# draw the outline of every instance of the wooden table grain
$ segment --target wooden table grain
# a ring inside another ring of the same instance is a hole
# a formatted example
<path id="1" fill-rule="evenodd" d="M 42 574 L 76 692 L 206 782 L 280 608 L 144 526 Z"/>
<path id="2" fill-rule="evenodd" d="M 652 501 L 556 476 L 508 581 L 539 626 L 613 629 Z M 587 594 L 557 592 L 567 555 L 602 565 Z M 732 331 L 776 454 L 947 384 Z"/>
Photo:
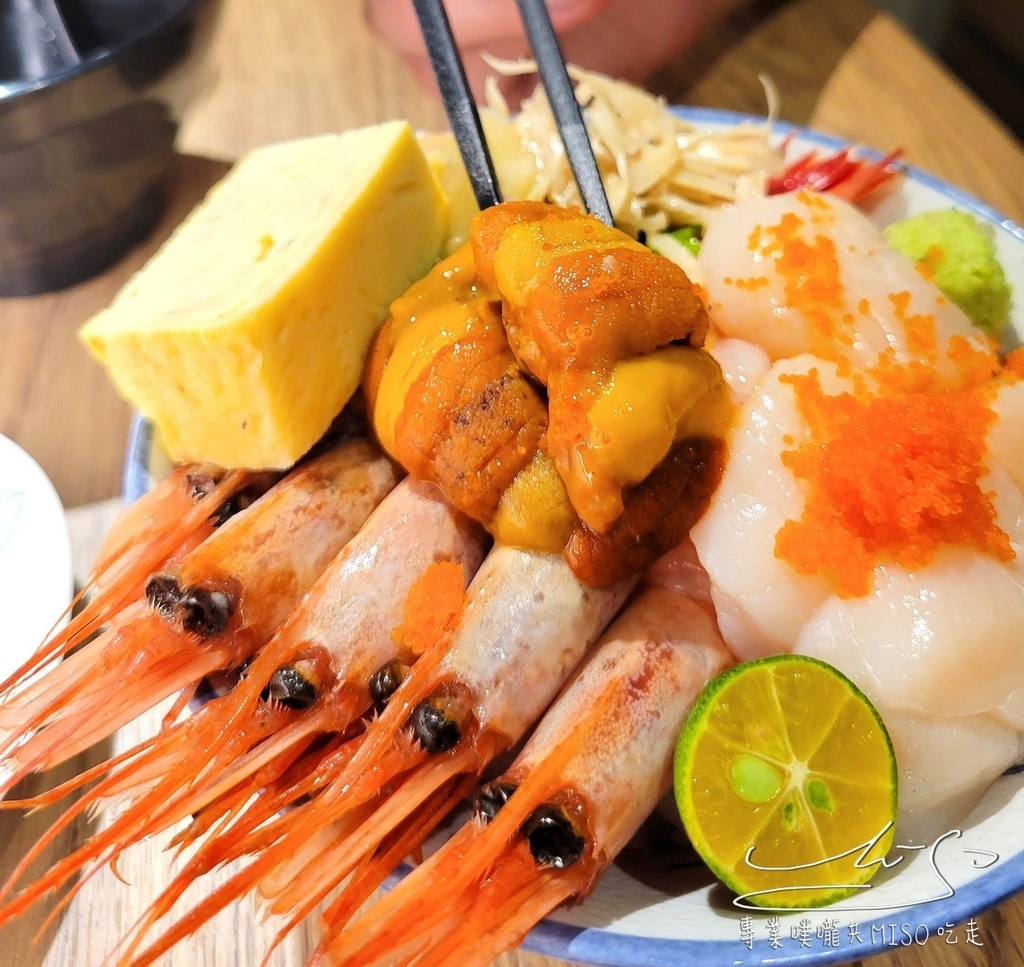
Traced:
<path id="1" fill-rule="evenodd" d="M 208 99 L 191 110 L 179 138 L 180 154 L 167 186 L 168 209 L 154 235 L 101 276 L 63 292 L 27 299 L 0 300 L 0 431 L 29 449 L 54 481 L 68 509 L 117 496 L 130 413 L 76 340 L 78 325 L 105 303 L 235 158 L 250 148 L 271 141 L 403 116 L 425 129 L 444 127 L 443 115 L 435 100 L 419 89 L 390 52 L 378 45 L 362 24 L 358 0 L 228 0 L 215 54 L 219 77 Z M 674 102 L 756 111 L 764 106 L 759 74 L 769 74 L 780 92 L 783 117 L 886 150 L 900 146 L 911 163 L 963 187 L 1018 222 L 1024 221 L 1024 150 L 997 121 L 890 18 L 876 13 L 864 0 L 795 0 L 765 20 L 746 10 L 705 38 L 693 54 L 657 74 L 650 86 Z M 66 910 L 44 927 L 38 945 L 31 941 L 51 905 L 0 929 L 0 962 L 12 967 L 97 965 L 167 877 L 168 862 L 157 840 L 130 852 L 119 867 L 130 888 L 105 871 L 85 884 Z M 1024 899 L 1013 898 L 976 918 L 978 946 L 933 940 L 923 946 L 900 947 L 869 959 L 871 967 L 949 967 L 1024 964 Z M 216 967 L 258 964 L 273 933 L 246 899 L 166 958 L 164 964 Z M 0 815 L 0 875 L 8 872 L 40 831 L 48 816 Z M 71 513 L 81 554 L 94 546 L 117 502 Z M 275 953 L 272 962 L 280 967 L 303 963 L 313 937 L 311 928 L 296 931 Z M 555 967 L 559 962 L 523 951 L 499 959 L 501 967 Z M 82 839 L 87 823 L 75 823 L 51 846 L 50 855 L 60 855 Z M 113 746 L 120 749 L 158 721 L 154 713 L 117 735 Z M 82 757 L 87 763 L 109 748 Z"/>

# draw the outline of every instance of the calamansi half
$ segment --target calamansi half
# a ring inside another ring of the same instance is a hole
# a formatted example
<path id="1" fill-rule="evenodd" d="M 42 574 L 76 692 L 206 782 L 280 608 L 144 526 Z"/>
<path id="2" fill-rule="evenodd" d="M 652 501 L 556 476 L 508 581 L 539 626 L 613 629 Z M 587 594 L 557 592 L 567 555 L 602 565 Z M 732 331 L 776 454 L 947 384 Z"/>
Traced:
<path id="1" fill-rule="evenodd" d="M 753 905 L 780 908 L 821 906 L 863 889 L 891 845 L 897 805 L 897 769 L 891 742 L 881 718 L 864 694 L 838 670 L 825 663 L 805 656 L 783 655 L 737 665 L 713 679 L 698 697 L 677 742 L 674 766 L 675 797 L 688 837 L 713 872 L 731 889 Z"/>

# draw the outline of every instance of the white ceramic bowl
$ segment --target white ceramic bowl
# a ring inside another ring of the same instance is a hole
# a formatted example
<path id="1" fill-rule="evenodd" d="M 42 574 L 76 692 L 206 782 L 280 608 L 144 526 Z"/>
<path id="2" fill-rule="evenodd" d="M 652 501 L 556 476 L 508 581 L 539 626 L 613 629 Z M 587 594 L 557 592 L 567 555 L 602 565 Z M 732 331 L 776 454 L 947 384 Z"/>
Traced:
<path id="1" fill-rule="evenodd" d="M 951 831 L 930 849 L 896 852 L 905 857 L 899 865 L 874 877 L 869 900 L 862 895 L 821 910 L 780 915 L 745 911 L 732 906 L 731 896 L 696 859 L 671 866 L 638 867 L 636 852 L 623 857 L 605 873 L 592 896 L 582 905 L 558 911 L 531 931 L 523 946 L 565 960 L 619 967 L 716 967 L 720 965 L 816 965 L 837 964 L 914 944 L 956 942 L 958 951 L 966 950 L 969 918 L 1024 888 L 1024 772 L 1012 770 L 995 782 L 959 832 Z M 915 169 L 909 169 L 900 187 L 869 213 L 879 226 L 929 209 L 957 207 L 993 225 L 999 258 L 1016 293 L 1011 312 L 1017 341 L 1024 337 L 1024 229 L 963 192 Z M 164 457 L 154 452 L 149 426 L 141 419 L 135 424 L 124 473 L 127 498 L 136 498 L 165 472 Z M 814 147 L 830 152 L 845 146 L 840 140 L 777 123 L 779 137 L 791 133 L 790 152 L 794 157 Z M 716 128 L 754 119 L 728 112 L 687 108 L 680 113 L 693 124 Z"/>
<path id="2" fill-rule="evenodd" d="M 72 597 L 73 587 L 70 543 L 64 511 L 54 487 L 41 468 L 27 453 L 6 437 L 0 435 L 0 611 L 4 616 L 4 630 L 0 645 L 0 680 L 4 679 L 32 654 L 61 617 Z"/>

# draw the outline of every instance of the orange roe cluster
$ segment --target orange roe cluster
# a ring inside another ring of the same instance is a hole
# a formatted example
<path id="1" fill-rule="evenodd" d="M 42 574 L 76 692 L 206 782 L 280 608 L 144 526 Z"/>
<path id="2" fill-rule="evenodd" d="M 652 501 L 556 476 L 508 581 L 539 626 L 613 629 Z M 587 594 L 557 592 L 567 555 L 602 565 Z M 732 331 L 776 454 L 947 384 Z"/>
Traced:
<path id="1" fill-rule="evenodd" d="M 868 371 L 878 385 L 891 392 L 939 393 L 948 390 L 964 390 L 985 385 L 1000 373 L 1001 368 L 997 352 L 989 341 L 973 341 L 959 334 L 950 337 L 944 355 L 953 367 L 952 372 L 940 373 L 930 361 L 922 359 L 899 362 L 894 352 L 888 350 L 879 355 L 876 365 Z M 849 375 L 849 371 L 840 375 Z"/>
<path id="2" fill-rule="evenodd" d="M 937 341 L 934 316 L 909 312 L 911 295 L 908 290 L 888 294 L 896 319 L 902 322 L 906 332 L 908 350 L 915 356 L 930 358 L 934 358 L 937 351 Z"/>
<path id="3" fill-rule="evenodd" d="M 997 526 L 992 494 L 983 492 L 977 483 L 986 470 L 983 462 L 985 433 L 995 416 L 981 388 L 934 394 L 918 393 L 872 394 L 862 387 L 831 397 L 822 390 L 816 370 L 784 378 L 793 386 L 812 440 L 782 454 L 784 464 L 807 486 L 803 517 L 788 521 L 776 535 L 775 554 L 803 575 L 823 575 L 841 598 L 868 594 L 874 565 L 891 561 L 911 571 L 930 563 L 943 545 L 969 546 L 1007 562 L 1015 556 L 1006 533 Z"/>
<path id="4" fill-rule="evenodd" d="M 465 599 L 465 583 L 462 565 L 446 560 L 432 562 L 411 587 L 405 602 L 403 624 L 392 631 L 391 639 L 404 644 L 414 655 L 421 655 L 440 640 L 452 624 Z"/>
<path id="5" fill-rule="evenodd" d="M 836 243 L 828 234 L 816 230 L 836 221 L 830 201 L 815 192 L 801 191 L 796 196 L 808 214 L 784 213 L 776 224 L 756 226 L 747 238 L 747 247 L 762 259 L 770 260 L 784 287 L 784 304 L 802 314 L 815 338 L 810 350 L 819 358 L 842 364 L 854 342 L 858 316 L 871 316 L 873 307 L 867 298 L 859 298 L 853 311 L 844 308 L 853 303 L 845 291 Z M 968 388 L 991 378 L 999 368 L 995 341 L 982 339 L 979 331 L 973 341 L 959 335 L 951 337 L 946 346 L 940 346 L 935 314 L 913 310 L 911 291 L 903 290 L 886 294 L 894 316 L 906 334 L 906 354 L 900 354 L 890 347 L 880 352 L 876 364 L 878 380 L 890 388 L 932 392 L 941 390 L 952 379 L 947 367 L 939 366 L 943 356 L 954 364 L 957 388 Z M 741 289 L 757 289 L 765 279 L 762 275 L 744 279 L 725 278 L 725 282 Z M 943 252 L 935 246 L 918 268 L 927 276 L 930 266 Z M 946 301 L 936 290 L 936 306 Z M 910 361 L 901 361 L 901 355 L 910 356 Z"/>
<path id="6" fill-rule="evenodd" d="M 1008 354 L 1005 361 L 1005 367 L 1004 371 L 1007 376 L 1014 379 L 1024 379 L 1024 347 L 1019 347 Z"/>
<path id="7" fill-rule="evenodd" d="M 914 263 L 919 275 L 927 281 L 933 281 L 937 270 L 945 259 L 946 255 L 945 251 L 940 245 L 934 244 L 927 249 L 923 258 L 918 260 Z"/>
<path id="8" fill-rule="evenodd" d="M 843 283 L 834 241 L 826 235 L 818 234 L 809 243 L 799 235 L 806 220 L 791 212 L 786 212 L 775 225 L 755 227 L 748 239 L 748 247 L 773 261 L 776 271 L 784 280 L 785 303 L 801 311 L 804 316 L 827 341 L 849 341 L 849 337 L 836 324 L 836 315 L 843 305 Z M 801 199 L 808 205 L 821 204 L 820 200 L 808 193 L 801 193 Z"/>

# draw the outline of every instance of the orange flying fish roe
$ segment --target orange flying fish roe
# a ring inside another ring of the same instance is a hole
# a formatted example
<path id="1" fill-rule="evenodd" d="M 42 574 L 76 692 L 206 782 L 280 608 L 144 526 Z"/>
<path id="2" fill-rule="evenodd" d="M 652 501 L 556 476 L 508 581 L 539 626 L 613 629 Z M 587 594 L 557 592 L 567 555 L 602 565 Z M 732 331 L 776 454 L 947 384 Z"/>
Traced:
<path id="1" fill-rule="evenodd" d="M 1024 379 L 1024 346 L 1010 352 L 1007 356 L 1005 362 L 1005 373 L 1010 376 L 1019 379 Z"/>
<path id="2" fill-rule="evenodd" d="M 736 287 L 742 290 L 753 291 L 766 287 L 770 284 L 768 278 L 764 276 L 757 276 L 744 279 L 740 278 L 735 280 Z"/>
<path id="3" fill-rule="evenodd" d="M 911 360 L 907 362 L 899 362 L 894 351 L 890 348 L 879 355 L 876 365 L 870 369 L 870 376 L 887 391 L 896 393 L 903 392 L 940 392 L 943 388 L 943 384 L 932 364 L 919 360 Z"/>
<path id="4" fill-rule="evenodd" d="M 809 243 L 800 234 L 807 221 L 793 212 L 786 212 L 776 224 L 756 227 L 748 238 L 748 248 L 772 260 L 776 271 L 784 281 L 785 303 L 799 311 L 825 339 L 825 343 L 836 341 L 849 342 L 849 336 L 836 324 L 835 315 L 843 304 L 843 283 L 834 241 L 825 234 L 815 234 Z M 832 220 L 824 216 L 811 218 L 811 224 Z M 808 193 L 801 193 L 817 203 L 819 199 Z"/>
<path id="5" fill-rule="evenodd" d="M 941 265 L 945 258 L 945 251 L 940 245 L 934 244 L 928 248 L 923 258 L 915 262 L 915 266 L 919 274 L 927 281 L 933 281 L 936 272 Z"/>
<path id="6" fill-rule="evenodd" d="M 944 357 L 953 365 L 954 372 L 941 372 L 928 360 L 919 359 L 900 362 L 891 347 L 879 355 L 877 362 L 869 371 L 872 378 L 887 392 L 906 392 L 939 393 L 945 390 L 963 390 L 982 386 L 990 382 L 1001 368 L 994 343 L 957 334 L 949 337 Z"/>
<path id="7" fill-rule="evenodd" d="M 987 345 L 983 347 L 959 334 L 950 338 L 946 356 L 956 366 L 960 380 L 960 386 L 964 388 L 980 385 L 990 380 L 999 370 L 999 359 L 994 340 L 989 340 Z"/>
<path id="8" fill-rule="evenodd" d="M 403 624 L 392 631 L 391 639 L 405 644 L 414 654 L 419 655 L 438 642 L 451 625 L 465 598 L 465 585 L 462 564 L 442 560 L 431 563 L 411 587 L 406 599 Z"/>
<path id="9" fill-rule="evenodd" d="M 906 334 L 908 350 L 913 354 L 931 359 L 935 358 L 937 343 L 935 317 L 927 314 L 912 313 L 908 312 L 911 295 L 908 290 L 888 294 L 897 320 L 903 323 Z"/>
<path id="10" fill-rule="evenodd" d="M 986 471 L 983 461 L 985 433 L 994 417 L 983 388 L 932 394 L 908 392 L 874 396 L 862 388 L 830 397 L 822 390 L 817 371 L 782 378 L 792 384 L 813 441 L 783 452 L 783 462 L 808 488 L 802 518 L 786 522 L 776 535 L 775 554 L 803 575 L 823 575 L 841 598 L 868 594 L 874 565 L 890 561 L 912 571 L 929 563 L 943 545 L 971 546 L 1004 562 L 1015 557 L 1007 535 L 996 523 L 992 494 L 983 492 L 977 483 Z"/>

